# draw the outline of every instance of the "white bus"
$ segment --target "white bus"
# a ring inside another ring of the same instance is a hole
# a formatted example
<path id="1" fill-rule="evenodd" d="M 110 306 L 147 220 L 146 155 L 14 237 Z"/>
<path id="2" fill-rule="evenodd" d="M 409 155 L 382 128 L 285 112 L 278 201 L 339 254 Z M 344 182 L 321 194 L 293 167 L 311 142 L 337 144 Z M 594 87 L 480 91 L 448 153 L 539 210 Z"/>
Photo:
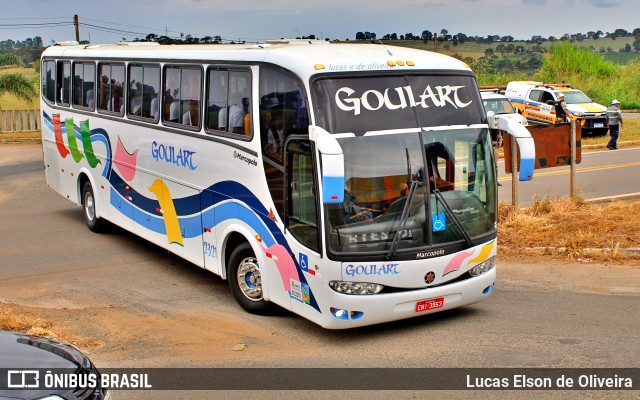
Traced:
<path id="1" fill-rule="evenodd" d="M 90 230 L 101 231 L 107 220 L 226 279 L 237 302 L 250 313 L 265 314 L 274 303 L 329 329 L 349 328 L 424 315 L 481 301 L 492 292 L 495 279 L 497 196 L 494 155 L 486 117 L 472 70 L 460 60 L 424 51 L 370 44 L 338 44 L 291 40 L 252 45 L 163 46 L 155 44 L 73 45 L 67 43 L 47 48 L 42 55 L 42 133 L 47 183 L 51 188 L 81 207 Z"/>

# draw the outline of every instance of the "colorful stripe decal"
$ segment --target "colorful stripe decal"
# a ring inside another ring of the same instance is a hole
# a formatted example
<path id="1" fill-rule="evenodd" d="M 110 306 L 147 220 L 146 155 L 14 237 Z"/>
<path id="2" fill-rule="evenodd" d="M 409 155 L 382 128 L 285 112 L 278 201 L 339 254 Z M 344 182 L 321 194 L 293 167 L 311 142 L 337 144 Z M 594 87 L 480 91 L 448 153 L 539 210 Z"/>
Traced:
<path id="1" fill-rule="evenodd" d="M 80 140 L 83 144 L 87 160 L 91 157 L 97 159 L 95 156 L 92 143 L 99 142 L 105 145 L 105 165 L 101 176 L 107 177 L 111 167 L 111 149 L 108 135 L 105 130 L 100 128 L 88 131 L 90 139 L 89 145 L 85 147 L 85 139 L 72 122 L 71 123 L 73 135 L 76 137 L 69 139 L 69 133 L 67 129 L 67 121 L 65 121 L 65 126 L 61 125 L 60 114 L 53 114 L 53 119 L 49 115 L 43 112 L 43 127 L 45 126 L 54 133 L 57 148 L 62 158 L 72 153 L 65 147 L 64 140 L 64 136 L 67 136 L 67 140 L 71 143 L 74 143 L 77 151 L 77 141 Z M 82 155 L 81 153 L 78 160 L 82 160 Z M 95 165 L 101 163 L 99 160 Z M 89 157 L 88 153 L 92 154 Z"/>
<path id="2" fill-rule="evenodd" d="M 78 163 L 85 157 L 78 149 L 75 131 L 75 127 L 73 119 L 66 119 L 65 123 L 68 143 L 71 154 L 75 162 Z"/>
<path id="3" fill-rule="evenodd" d="M 126 150 L 119 137 L 118 138 L 118 142 L 115 153 L 114 160 L 114 165 L 118 171 L 126 181 L 132 181 L 135 177 L 137 162 L 137 156 L 140 149 L 136 149 L 133 153 L 130 153 Z"/>
<path id="4" fill-rule="evenodd" d="M 165 225 L 167 237 L 170 244 L 177 244 L 184 247 L 183 239 L 177 215 L 172 197 L 168 188 L 162 179 L 156 179 L 148 189 L 157 196 L 160 206 L 160 207 L 163 212 L 163 217 Z"/>
<path id="5" fill-rule="evenodd" d="M 59 153 L 62 158 L 66 158 L 70 153 L 68 149 L 64 146 L 64 142 L 62 134 L 62 130 L 60 122 L 60 114 L 53 114 L 53 125 L 56 144 Z"/>
<path id="6" fill-rule="evenodd" d="M 101 163 L 99 159 L 95 156 L 91 141 L 89 125 L 89 119 L 80 123 L 80 129 L 83 147 L 84 153 L 87 160 L 91 168 L 95 168 L 99 164 Z"/>

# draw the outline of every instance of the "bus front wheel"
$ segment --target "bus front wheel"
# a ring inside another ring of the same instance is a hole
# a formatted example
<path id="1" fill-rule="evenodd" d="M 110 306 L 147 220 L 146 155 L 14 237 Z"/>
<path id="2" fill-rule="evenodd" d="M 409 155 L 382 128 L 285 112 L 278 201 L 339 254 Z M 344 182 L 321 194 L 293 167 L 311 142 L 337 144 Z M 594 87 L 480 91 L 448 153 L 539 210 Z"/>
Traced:
<path id="1" fill-rule="evenodd" d="M 229 263 L 227 273 L 228 280 L 233 296 L 240 306 L 246 311 L 250 313 L 263 315 L 269 313 L 272 305 L 263 298 L 262 278 L 259 264 L 251 246 L 245 242 L 234 249 L 229 259 Z"/>
<path id="2" fill-rule="evenodd" d="M 82 193 L 82 197 L 83 215 L 86 223 L 89 229 L 94 232 L 102 232 L 104 229 L 104 221 L 96 216 L 96 202 L 91 183 L 87 181 L 83 187 Z"/>

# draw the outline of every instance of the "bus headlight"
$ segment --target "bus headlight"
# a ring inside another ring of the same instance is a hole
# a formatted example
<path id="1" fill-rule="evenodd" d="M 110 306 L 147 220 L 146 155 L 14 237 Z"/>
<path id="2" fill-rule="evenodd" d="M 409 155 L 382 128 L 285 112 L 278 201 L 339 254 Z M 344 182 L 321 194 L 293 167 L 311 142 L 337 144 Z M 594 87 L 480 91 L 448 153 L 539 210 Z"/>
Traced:
<path id="1" fill-rule="evenodd" d="M 469 274 L 472 276 L 478 276 L 483 274 L 489 271 L 495 267 L 496 263 L 495 256 L 494 256 L 479 264 L 475 266 L 469 270 Z"/>
<path id="2" fill-rule="evenodd" d="M 372 283 L 355 282 L 341 281 L 332 281 L 328 284 L 333 290 L 339 293 L 345 294 L 360 295 L 367 295 L 376 294 L 380 292 L 384 287 L 383 285 Z"/>

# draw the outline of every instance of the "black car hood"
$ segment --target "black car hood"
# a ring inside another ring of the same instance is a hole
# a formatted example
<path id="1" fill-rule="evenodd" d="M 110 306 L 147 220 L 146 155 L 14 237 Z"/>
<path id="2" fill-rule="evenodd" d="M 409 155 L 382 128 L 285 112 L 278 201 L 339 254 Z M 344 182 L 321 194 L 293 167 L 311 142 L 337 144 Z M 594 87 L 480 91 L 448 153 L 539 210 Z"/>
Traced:
<path id="1" fill-rule="evenodd" d="M 79 367 L 88 368 L 92 367 L 90 361 L 83 353 L 73 346 L 55 341 L 42 337 L 11 332 L 4 331 L 0 331 L 0 368 L 16 369 L 35 368 L 77 368 Z"/>

